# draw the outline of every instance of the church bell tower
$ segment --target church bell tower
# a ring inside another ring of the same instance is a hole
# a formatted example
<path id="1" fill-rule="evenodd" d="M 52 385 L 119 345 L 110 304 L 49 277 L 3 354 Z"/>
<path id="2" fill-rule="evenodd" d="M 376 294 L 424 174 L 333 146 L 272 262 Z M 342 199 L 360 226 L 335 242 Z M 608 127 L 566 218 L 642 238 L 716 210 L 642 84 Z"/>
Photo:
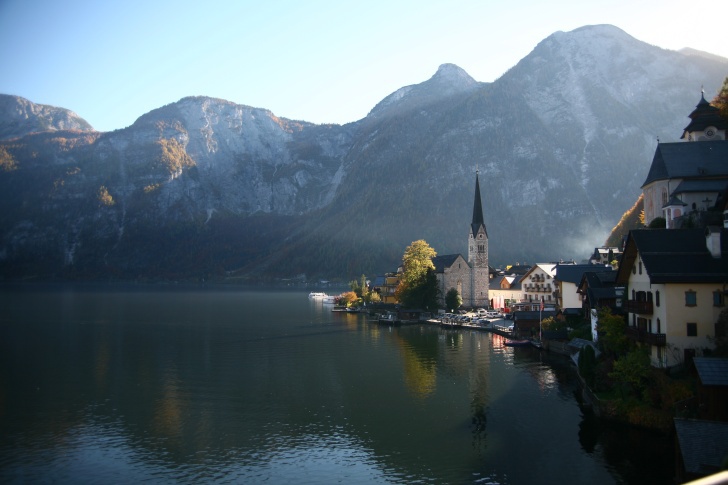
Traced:
<path id="1" fill-rule="evenodd" d="M 489 284 L 488 241 L 488 237 L 484 221 L 483 214 L 479 182 L 479 173 L 476 169 L 475 197 L 474 198 L 472 222 L 470 228 L 468 239 L 468 262 L 471 268 L 471 295 L 463 295 L 464 302 L 468 302 L 472 307 L 485 307 L 489 306 L 489 298 L 488 294 Z"/>

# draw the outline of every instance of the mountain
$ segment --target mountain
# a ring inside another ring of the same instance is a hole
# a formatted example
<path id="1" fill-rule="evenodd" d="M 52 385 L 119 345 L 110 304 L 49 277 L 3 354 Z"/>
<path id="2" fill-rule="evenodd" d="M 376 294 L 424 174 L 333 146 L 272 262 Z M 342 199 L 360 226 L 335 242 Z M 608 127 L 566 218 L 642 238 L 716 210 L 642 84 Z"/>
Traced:
<path id="1" fill-rule="evenodd" d="M 15 96 L 0 94 L 0 136 L 0 140 L 5 140 L 37 132 L 66 130 L 93 131 L 92 126 L 76 114 L 66 109 L 33 103 L 26 99 Z"/>
<path id="2" fill-rule="evenodd" d="M 7 278 L 54 277 L 140 279 L 238 278 L 259 279 L 300 276 L 349 279 L 395 269 L 407 244 L 423 238 L 440 254 L 465 253 L 476 169 L 479 173 L 485 218 L 490 240 L 491 264 L 587 258 L 637 198 L 659 136 L 661 140 L 678 139 L 700 95 L 700 86 L 716 93 L 728 71 L 728 61 L 661 49 L 644 43 L 611 26 L 592 26 L 551 35 L 515 66 L 493 83 L 478 83 L 457 66 L 445 64 L 427 81 L 397 90 L 377 104 L 364 119 L 344 125 L 319 125 L 276 117 L 272 112 L 207 97 L 190 97 L 145 114 L 129 127 L 109 133 L 66 131 L 34 133 L 0 144 L 0 273 Z"/>

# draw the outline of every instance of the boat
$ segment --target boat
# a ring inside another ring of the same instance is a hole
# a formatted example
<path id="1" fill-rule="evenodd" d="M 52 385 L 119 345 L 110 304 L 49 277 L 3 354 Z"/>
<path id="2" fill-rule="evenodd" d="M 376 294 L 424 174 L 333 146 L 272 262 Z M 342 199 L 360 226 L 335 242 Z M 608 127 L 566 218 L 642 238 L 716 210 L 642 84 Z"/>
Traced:
<path id="1" fill-rule="evenodd" d="M 401 325 L 402 323 L 398 316 L 396 312 L 389 311 L 384 314 L 380 314 L 378 317 L 378 323 L 380 324 L 396 326 Z"/>
<path id="2" fill-rule="evenodd" d="M 323 303 L 326 304 L 336 304 L 337 296 L 331 296 L 327 295 L 323 297 Z"/>
<path id="3" fill-rule="evenodd" d="M 522 339 L 506 339 L 504 343 L 505 346 L 515 347 L 518 346 L 528 346 L 532 345 L 530 340 Z"/>
<path id="4" fill-rule="evenodd" d="M 323 299 L 327 297 L 328 296 L 326 293 L 320 292 L 310 292 L 308 296 L 310 300 L 311 299 Z"/>

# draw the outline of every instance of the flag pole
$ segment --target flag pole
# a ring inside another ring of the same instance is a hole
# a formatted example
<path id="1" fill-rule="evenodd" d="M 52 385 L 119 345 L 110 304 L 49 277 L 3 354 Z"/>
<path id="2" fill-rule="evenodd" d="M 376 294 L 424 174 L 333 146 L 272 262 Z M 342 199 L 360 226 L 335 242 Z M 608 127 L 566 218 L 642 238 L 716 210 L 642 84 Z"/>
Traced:
<path id="1" fill-rule="evenodd" d="M 544 300 L 542 295 L 541 301 L 539 315 L 539 342 L 543 341 L 542 340 L 542 312 L 544 308 Z"/>

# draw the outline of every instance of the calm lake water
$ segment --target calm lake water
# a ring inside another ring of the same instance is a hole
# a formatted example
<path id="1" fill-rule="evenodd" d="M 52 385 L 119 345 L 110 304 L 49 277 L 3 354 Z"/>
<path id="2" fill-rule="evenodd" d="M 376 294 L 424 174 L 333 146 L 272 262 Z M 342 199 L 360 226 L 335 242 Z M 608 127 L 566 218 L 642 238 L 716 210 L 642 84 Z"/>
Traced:
<path id="1" fill-rule="evenodd" d="M 388 328 L 367 321 L 367 316 L 332 313 L 330 307 L 307 299 L 307 292 L 247 291 L 238 289 L 1 287 L 0 292 L 0 483 L 131 483 L 140 481 L 178 483 L 427 483 L 556 484 L 671 483 L 674 469 L 672 440 L 648 433 L 604 424 L 579 410 L 573 369 L 566 360 L 526 348 L 504 348 L 502 337 L 481 332 L 444 330 L 428 325 Z"/>

